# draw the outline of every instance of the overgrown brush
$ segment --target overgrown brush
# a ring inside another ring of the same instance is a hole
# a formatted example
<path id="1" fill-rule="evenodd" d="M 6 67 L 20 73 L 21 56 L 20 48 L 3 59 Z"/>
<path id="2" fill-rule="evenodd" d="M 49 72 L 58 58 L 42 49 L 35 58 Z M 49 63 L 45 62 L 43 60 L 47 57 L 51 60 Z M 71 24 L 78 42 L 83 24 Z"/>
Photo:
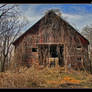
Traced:
<path id="1" fill-rule="evenodd" d="M 18 69 L 14 71 L 8 71 L 4 73 L 0 73 L 0 88 L 62 88 L 65 87 L 68 88 L 68 87 L 71 87 L 69 85 L 71 84 L 72 85 L 72 87 L 76 87 L 77 88 L 77 87 L 80 87 L 81 88 L 81 87 L 89 87 L 89 85 L 87 85 L 87 82 L 89 82 L 90 84 L 91 85 L 92 83 L 88 81 L 90 81 L 90 79 L 92 79 L 92 76 L 90 74 L 86 74 L 85 72 L 82 72 L 82 71 L 80 72 L 72 70 L 72 71 L 66 73 L 64 72 L 64 68 L 56 67 L 56 68 L 48 68 L 48 67 L 46 67 L 42 69 L 40 67 L 37 67 L 34 65 L 31 68 L 27 68 L 27 67 L 21 67 Z M 67 84 L 68 86 L 63 86 Z M 81 84 L 81 86 L 79 86 Z M 90 86 L 91 88 L 92 86 Z M 86 84 L 84 85 L 84 84 Z M 69 85 L 68 84 L 69 84 Z"/>

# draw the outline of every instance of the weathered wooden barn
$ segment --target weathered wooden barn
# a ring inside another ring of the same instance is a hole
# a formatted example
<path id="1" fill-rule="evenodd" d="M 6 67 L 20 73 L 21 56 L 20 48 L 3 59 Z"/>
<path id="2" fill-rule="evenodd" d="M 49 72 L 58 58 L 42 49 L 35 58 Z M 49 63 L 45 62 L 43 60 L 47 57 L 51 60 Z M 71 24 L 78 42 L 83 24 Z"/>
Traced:
<path id="1" fill-rule="evenodd" d="M 79 32 L 61 17 L 59 15 L 52 11 L 48 11 L 50 12 L 46 13 L 44 17 L 43 17 L 28 30 L 17 39 L 15 40 L 13 44 L 15 47 L 15 60 L 18 65 L 27 65 L 29 67 L 34 63 L 38 63 L 39 65 L 51 67 L 54 66 L 63 66 L 69 68 L 71 67 L 78 68 L 78 67 L 81 68 L 82 64 L 88 62 L 88 44 L 89 44 L 88 40 L 83 37 Z"/>

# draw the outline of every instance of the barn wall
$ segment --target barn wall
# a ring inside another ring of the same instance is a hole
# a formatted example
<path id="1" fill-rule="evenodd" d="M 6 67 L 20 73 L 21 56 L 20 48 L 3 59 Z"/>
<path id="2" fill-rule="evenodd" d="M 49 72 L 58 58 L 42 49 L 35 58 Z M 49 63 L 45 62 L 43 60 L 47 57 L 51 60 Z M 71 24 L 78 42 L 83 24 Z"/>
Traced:
<path id="1" fill-rule="evenodd" d="M 36 42 L 37 43 L 59 43 L 64 45 L 64 53 L 63 51 L 64 58 L 64 62 L 66 66 L 67 64 L 73 66 L 73 67 L 78 66 L 79 63 L 81 63 L 82 60 L 86 62 L 87 62 L 88 56 L 88 54 L 87 49 L 88 51 L 87 45 L 84 45 L 81 41 L 78 34 L 76 33 L 74 29 L 62 20 L 62 22 L 59 18 L 59 17 L 52 16 L 48 18 L 48 16 L 46 16 L 40 23 L 38 28 L 36 23 L 36 27 L 29 32 L 25 35 L 24 36 L 22 39 L 22 40 L 19 41 L 19 45 L 16 44 L 15 55 L 16 59 L 15 59 L 18 63 L 22 64 L 20 63 L 28 63 L 27 65 L 31 64 L 33 62 L 38 62 L 38 57 L 39 59 L 38 54 L 40 53 L 36 52 L 32 52 L 32 48 L 37 48 Z M 78 50 L 77 46 L 81 46 L 81 48 L 78 48 L 82 50 Z M 44 57 L 46 56 L 45 53 L 45 49 L 44 52 Z M 81 58 L 81 60 L 78 60 L 78 58 Z M 76 63 L 77 61 L 78 63 Z"/>

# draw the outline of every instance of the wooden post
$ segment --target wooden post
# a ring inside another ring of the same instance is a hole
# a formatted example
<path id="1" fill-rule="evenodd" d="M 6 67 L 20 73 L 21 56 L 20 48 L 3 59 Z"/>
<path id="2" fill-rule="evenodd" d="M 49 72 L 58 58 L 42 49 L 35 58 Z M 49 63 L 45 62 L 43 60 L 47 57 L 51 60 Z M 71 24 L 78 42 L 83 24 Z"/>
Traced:
<path id="1" fill-rule="evenodd" d="M 58 64 L 59 59 L 58 58 L 54 58 L 56 66 L 56 67 L 60 66 Z"/>
<path id="2" fill-rule="evenodd" d="M 64 44 L 64 56 L 65 68 L 65 72 L 67 72 L 67 65 L 66 54 L 66 46 Z"/>

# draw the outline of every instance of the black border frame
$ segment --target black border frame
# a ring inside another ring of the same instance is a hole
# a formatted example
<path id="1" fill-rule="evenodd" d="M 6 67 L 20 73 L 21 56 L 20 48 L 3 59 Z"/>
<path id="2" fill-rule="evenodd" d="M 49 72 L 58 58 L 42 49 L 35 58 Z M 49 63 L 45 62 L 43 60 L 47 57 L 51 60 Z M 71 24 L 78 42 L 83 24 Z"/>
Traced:
<path id="1" fill-rule="evenodd" d="M 15 3 L 22 4 L 23 3 L 27 4 L 29 3 L 36 4 L 40 4 L 38 3 L 42 4 L 40 3 L 45 4 L 52 4 L 50 3 L 57 4 L 61 3 L 66 4 L 72 3 L 75 4 L 91 4 L 92 2 L 92 0 L 0 0 L 0 3 L 12 3 L 10 4 Z"/>

